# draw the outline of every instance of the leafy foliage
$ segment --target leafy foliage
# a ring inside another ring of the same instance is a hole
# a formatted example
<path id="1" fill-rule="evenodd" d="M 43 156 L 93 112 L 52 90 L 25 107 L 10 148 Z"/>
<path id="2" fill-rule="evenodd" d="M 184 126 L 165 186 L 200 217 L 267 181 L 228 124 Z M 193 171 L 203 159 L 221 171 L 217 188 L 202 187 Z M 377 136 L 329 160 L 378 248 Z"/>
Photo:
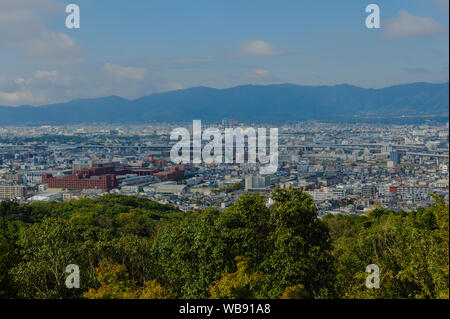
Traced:
<path id="1" fill-rule="evenodd" d="M 5 202 L 0 202 L 0 298 L 129 298 L 133 299 L 186 298 L 427 298 L 449 298 L 449 206 L 437 196 L 433 206 L 419 209 L 415 212 L 389 211 L 377 207 L 366 215 L 330 216 L 319 219 L 312 198 L 301 190 L 291 189 L 274 189 L 271 196 L 275 203 L 268 207 L 264 197 L 257 194 L 244 194 L 231 206 L 222 211 L 212 208 L 199 212 L 183 213 L 170 206 L 135 197 L 108 195 L 95 200 L 85 199 L 63 203 L 38 203 L 27 205 Z M 381 280 L 379 289 L 369 289 L 365 287 L 366 267 L 371 263 L 380 267 Z M 80 267 L 80 289 L 67 289 L 65 267 L 74 263 Z"/>
<path id="2" fill-rule="evenodd" d="M 257 291 L 259 290 L 258 286 L 261 280 L 262 274 L 253 272 L 249 265 L 249 260 L 239 256 L 236 257 L 237 271 L 230 274 L 224 274 L 220 280 L 214 283 L 209 289 L 210 297 L 213 299 L 254 299 L 258 297 Z"/>
<path id="3" fill-rule="evenodd" d="M 348 217 L 329 217 L 325 219 L 335 233 L 335 237 L 333 254 L 337 260 L 338 270 L 336 289 L 342 297 L 351 298 L 448 298 L 449 272 L 449 256 L 448 251 L 449 237 L 449 206 L 436 196 L 436 205 L 410 213 L 378 210 L 371 212 L 368 217 L 360 218 Z M 364 289 L 365 267 L 371 263 L 379 265 L 381 278 L 381 288 L 373 290 Z"/>

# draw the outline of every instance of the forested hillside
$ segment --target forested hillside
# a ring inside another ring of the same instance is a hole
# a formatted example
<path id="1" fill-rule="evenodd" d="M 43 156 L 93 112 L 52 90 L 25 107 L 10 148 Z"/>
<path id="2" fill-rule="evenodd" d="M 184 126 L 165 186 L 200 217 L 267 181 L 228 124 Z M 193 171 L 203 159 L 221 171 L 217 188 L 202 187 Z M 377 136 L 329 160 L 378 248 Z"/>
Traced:
<path id="1" fill-rule="evenodd" d="M 224 210 L 211 209 L 192 213 L 183 213 L 172 207 L 140 198 L 110 195 L 94 200 L 85 199 L 63 203 L 39 203 L 24 205 L 4 202 L 0 203 L 0 298 L 291 298 L 449 298 L 449 206 L 437 197 L 434 206 L 411 213 L 386 211 L 378 208 L 363 216 L 328 216 L 318 220 L 316 208 L 309 195 L 295 189 L 276 189 L 272 194 L 275 203 L 268 208 L 263 197 L 257 194 L 245 194 L 232 206 Z M 367 289 L 364 283 L 368 274 L 364 271 L 369 264 L 379 265 L 381 278 L 379 289 Z M 80 267 L 80 289 L 67 289 L 65 267 L 74 263 Z"/>

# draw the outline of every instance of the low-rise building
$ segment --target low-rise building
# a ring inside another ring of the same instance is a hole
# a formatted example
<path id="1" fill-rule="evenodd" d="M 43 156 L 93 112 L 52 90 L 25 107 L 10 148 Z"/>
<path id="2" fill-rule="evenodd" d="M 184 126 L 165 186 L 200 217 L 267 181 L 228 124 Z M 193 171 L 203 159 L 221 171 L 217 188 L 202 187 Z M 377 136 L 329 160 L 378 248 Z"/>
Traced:
<path id="1" fill-rule="evenodd" d="M 27 191 L 26 187 L 22 185 L 0 185 L 0 199 L 4 199 L 11 200 L 17 198 L 22 198 L 26 197 Z"/>

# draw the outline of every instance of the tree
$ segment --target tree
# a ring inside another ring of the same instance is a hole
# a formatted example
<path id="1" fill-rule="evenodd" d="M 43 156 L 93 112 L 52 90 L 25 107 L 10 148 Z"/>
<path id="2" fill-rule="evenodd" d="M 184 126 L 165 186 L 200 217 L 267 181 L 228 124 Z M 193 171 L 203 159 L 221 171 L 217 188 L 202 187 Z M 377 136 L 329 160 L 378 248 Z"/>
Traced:
<path id="1" fill-rule="evenodd" d="M 341 237 L 337 237 L 334 246 L 334 254 L 338 262 L 337 290 L 340 296 L 346 298 L 448 298 L 449 273 L 448 236 L 448 215 L 449 209 L 442 199 L 435 197 L 436 205 L 410 213 L 386 211 L 379 208 L 369 213 L 367 221 L 361 220 L 353 225 L 352 231 L 344 233 Z M 380 289 L 367 289 L 364 284 L 366 276 L 365 267 L 372 263 L 377 264 L 380 269 Z"/>
<path id="2" fill-rule="evenodd" d="M 274 231 L 269 235 L 271 246 L 258 270 L 263 272 L 264 290 L 270 298 L 276 298 L 283 294 L 286 288 L 291 286 L 302 285 L 310 298 L 322 294 L 324 290 L 333 285 L 334 277 L 333 259 L 331 255 L 331 242 L 326 224 L 317 218 L 317 210 L 310 196 L 300 190 L 291 188 L 285 189 L 276 188 L 270 196 L 275 202 L 271 207 L 271 223 Z"/>
<path id="3" fill-rule="evenodd" d="M 139 299 L 172 299 L 176 298 L 176 294 L 171 293 L 162 286 L 155 280 L 151 280 L 146 282 L 145 281 L 145 286 L 139 292 Z"/>
<path id="4" fill-rule="evenodd" d="M 212 286 L 209 288 L 210 298 L 215 299 L 254 299 L 260 297 L 258 294 L 258 288 L 262 275 L 261 273 L 254 272 L 251 267 L 248 259 L 238 256 L 236 259 L 236 263 L 237 271 L 233 273 L 223 275 L 219 281 L 214 282 Z"/>
<path id="5" fill-rule="evenodd" d="M 245 194 L 232 206 L 223 211 L 219 211 L 215 209 L 208 209 L 201 212 L 190 214 L 180 221 L 166 227 L 156 238 L 154 249 L 160 272 L 158 279 L 164 286 L 171 287 L 181 298 L 189 298 L 208 297 L 208 288 L 213 282 L 218 280 L 225 274 L 236 271 L 234 260 L 237 255 L 249 258 L 249 262 L 256 264 L 261 262 L 266 253 L 267 245 L 267 235 L 270 230 L 269 220 L 270 216 L 263 197 L 257 194 L 251 195 Z"/>
<path id="6" fill-rule="evenodd" d="M 4 298 L 13 297 L 13 293 L 11 290 L 11 278 L 8 272 L 10 268 L 14 264 L 15 260 L 14 249 L 14 245 L 6 225 L 1 217 L 0 220 L 0 298 Z"/>
<path id="7" fill-rule="evenodd" d="M 97 279 L 100 284 L 98 289 L 91 288 L 82 295 L 88 299 L 136 299 L 136 288 L 134 284 L 130 279 L 125 266 L 118 264 L 114 264 L 107 261 L 102 261 L 96 269 Z"/>
<path id="8" fill-rule="evenodd" d="M 188 215 L 180 221 L 164 228 L 155 239 L 153 252 L 158 264 L 159 273 L 157 277 L 158 281 L 182 298 L 197 298 L 206 296 L 208 288 L 212 282 L 220 278 L 223 272 L 231 272 L 234 268 L 232 250 L 221 234 L 225 231 L 218 221 L 221 213 L 215 209 L 208 209 L 201 212 Z"/>
<path id="9" fill-rule="evenodd" d="M 26 298 L 58 298 L 75 297 L 79 295 L 78 289 L 67 289 L 65 285 L 65 279 L 68 274 L 65 273 L 66 266 L 70 264 L 78 264 L 80 267 L 85 264 L 84 254 L 79 248 L 79 234 L 76 228 L 68 221 L 62 219 L 46 218 L 39 224 L 34 224 L 21 232 L 18 242 L 18 248 L 20 261 L 10 270 L 14 285 L 16 287 L 19 297 Z"/>
<path id="10" fill-rule="evenodd" d="M 170 299 L 175 298 L 175 294 L 170 293 L 155 280 L 146 281 L 143 287 L 137 286 L 135 282 L 131 280 L 126 268 L 125 265 L 116 264 L 105 260 L 103 260 L 96 269 L 97 279 L 100 285 L 97 289 L 91 288 L 82 295 L 88 299 Z"/>
<path id="11" fill-rule="evenodd" d="M 309 294 L 305 289 L 303 285 L 299 284 L 299 285 L 287 287 L 280 298 L 281 299 L 305 299 L 309 297 Z"/>

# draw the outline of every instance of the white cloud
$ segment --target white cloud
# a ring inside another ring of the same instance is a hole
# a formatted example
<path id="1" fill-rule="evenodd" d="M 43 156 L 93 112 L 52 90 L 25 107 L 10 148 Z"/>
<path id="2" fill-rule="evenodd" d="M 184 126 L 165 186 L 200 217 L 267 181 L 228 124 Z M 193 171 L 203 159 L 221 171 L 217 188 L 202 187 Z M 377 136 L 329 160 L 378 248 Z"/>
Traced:
<path id="1" fill-rule="evenodd" d="M 260 40 L 250 40 L 252 41 L 248 41 L 241 44 L 239 50 L 238 48 L 237 55 L 240 56 L 270 56 L 280 54 L 280 51 L 277 50 L 274 44 Z"/>
<path id="2" fill-rule="evenodd" d="M 80 56 L 82 51 L 81 47 L 78 46 L 74 40 L 65 34 L 48 30 L 43 30 L 37 39 L 32 39 L 22 44 L 22 46 L 26 51 L 29 55 L 51 59 L 67 59 L 71 59 L 76 58 Z"/>
<path id="3" fill-rule="evenodd" d="M 399 17 L 387 20 L 384 29 L 387 36 L 396 38 L 399 37 L 431 36 L 444 33 L 447 29 L 442 25 L 437 22 L 431 18 L 427 17 L 422 17 L 416 16 L 405 11 L 400 11 Z"/>
<path id="4" fill-rule="evenodd" d="M 51 103 L 65 102 L 76 99 L 85 98 L 93 98 L 116 95 L 132 99 L 158 92 L 185 88 L 180 82 L 170 81 L 163 77 L 148 73 L 146 69 L 142 68 L 125 67 L 107 63 L 99 68 L 95 68 L 90 65 L 83 65 L 62 66 L 58 69 L 39 69 L 24 75 L 7 76 L 0 73 L 0 105 L 12 106 L 27 105 L 39 105 Z"/>
<path id="5" fill-rule="evenodd" d="M 18 49 L 23 51 L 29 56 L 51 60 L 58 59 L 72 59 L 79 58 L 82 52 L 81 48 L 74 40 L 64 33 L 57 32 L 47 27 L 39 14 L 50 12 L 61 6 L 52 0 L 0 0 L 0 51 L 3 49 Z"/>
<path id="6" fill-rule="evenodd" d="M 55 70 L 39 70 L 28 76 L 19 77 L 14 80 L 3 80 L 0 86 L 0 105 L 16 106 L 26 104 L 36 105 L 43 104 L 50 102 L 54 102 L 54 98 L 58 99 L 63 96 L 66 89 L 70 87 L 71 83 L 71 79 L 69 75 L 61 73 Z"/>
<path id="7" fill-rule="evenodd" d="M 147 75 L 147 71 L 145 68 L 127 67 L 116 65 L 110 63 L 106 63 L 105 65 L 104 63 L 104 71 L 118 78 L 130 79 L 133 80 L 138 81 L 144 81 Z"/>
<path id="8" fill-rule="evenodd" d="M 23 101 L 30 101 L 30 100 L 34 101 L 38 103 L 44 101 L 44 100 L 35 96 L 30 92 L 23 91 L 19 91 L 8 93 L 10 92 L 4 92 L 0 91 L 0 100 L 1 102 L 6 104 L 7 105 L 17 105 L 22 104 Z"/>

